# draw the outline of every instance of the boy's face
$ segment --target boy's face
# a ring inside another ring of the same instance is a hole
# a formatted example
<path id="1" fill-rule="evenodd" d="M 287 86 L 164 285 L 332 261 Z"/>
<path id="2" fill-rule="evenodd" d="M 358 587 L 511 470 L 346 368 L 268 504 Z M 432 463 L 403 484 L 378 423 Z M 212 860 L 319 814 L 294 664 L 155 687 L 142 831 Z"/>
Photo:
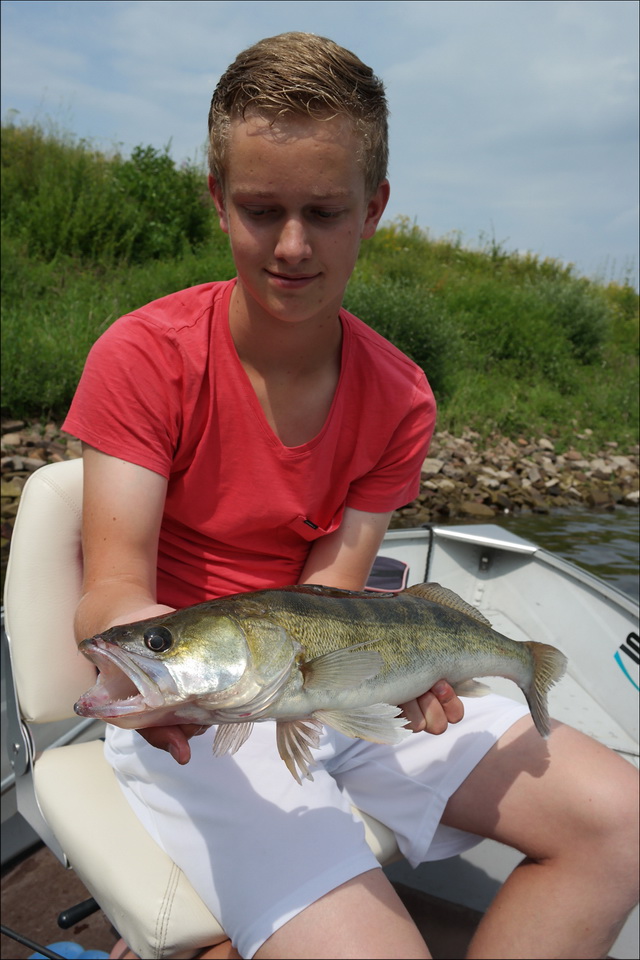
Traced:
<path id="1" fill-rule="evenodd" d="M 366 195 L 363 169 L 357 160 L 360 144 L 347 119 L 338 117 L 324 121 L 301 118 L 286 119 L 271 126 L 265 119 L 254 117 L 232 123 L 227 147 L 224 192 L 221 184 L 210 178 L 210 189 L 218 212 L 222 229 L 229 234 L 243 299 L 250 315 L 266 315 L 287 323 L 309 320 L 335 320 L 363 238 L 372 237 L 388 200 L 389 188 L 386 180 L 371 198 Z"/>

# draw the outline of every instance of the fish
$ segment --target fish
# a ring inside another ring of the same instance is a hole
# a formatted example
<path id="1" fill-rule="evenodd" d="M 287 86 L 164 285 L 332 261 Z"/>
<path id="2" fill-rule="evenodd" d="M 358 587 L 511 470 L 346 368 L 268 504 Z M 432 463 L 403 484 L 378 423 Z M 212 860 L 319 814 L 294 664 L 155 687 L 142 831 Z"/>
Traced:
<path id="1" fill-rule="evenodd" d="M 142 729 L 148 726 L 183 723 L 218 726 L 212 750 L 217 757 L 236 752 L 248 738 L 255 722 L 275 719 L 277 751 L 296 780 L 313 779 L 310 769 L 324 723 L 350 737 L 382 743 L 397 743 L 411 734 L 398 706 L 428 691 L 439 679 L 446 679 L 460 696 L 475 696 L 490 691 L 475 678 L 500 675 L 514 681 L 523 692 L 539 734 L 549 736 L 548 691 L 565 673 L 567 658 L 553 645 L 533 641 L 517 642 L 495 631 L 485 616 L 451 590 L 436 583 L 422 583 L 396 593 L 346 591 L 314 584 L 264 589 L 206 601 L 169 614 L 111 628 L 79 643 L 79 650 L 99 668 L 97 683 L 75 703 L 75 713 L 126 728 Z"/>

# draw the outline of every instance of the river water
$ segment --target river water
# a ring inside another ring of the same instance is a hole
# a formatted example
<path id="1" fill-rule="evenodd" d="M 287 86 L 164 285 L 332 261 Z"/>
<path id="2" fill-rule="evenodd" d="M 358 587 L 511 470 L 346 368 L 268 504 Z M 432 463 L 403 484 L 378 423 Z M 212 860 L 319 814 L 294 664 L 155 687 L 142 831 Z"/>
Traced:
<path id="1" fill-rule="evenodd" d="M 640 560 L 638 509 L 618 507 L 613 510 L 600 511 L 578 510 L 553 512 L 549 514 L 533 514 L 506 516 L 494 521 L 515 533 L 560 556 L 580 566 L 638 600 L 639 596 L 639 574 Z"/>

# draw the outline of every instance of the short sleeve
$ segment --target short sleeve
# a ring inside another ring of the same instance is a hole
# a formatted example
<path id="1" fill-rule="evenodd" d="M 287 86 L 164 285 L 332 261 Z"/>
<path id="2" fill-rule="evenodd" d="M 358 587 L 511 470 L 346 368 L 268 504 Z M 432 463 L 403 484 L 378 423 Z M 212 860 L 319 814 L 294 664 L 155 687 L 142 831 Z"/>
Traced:
<path id="1" fill-rule="evenodd" d="M 181 430 L 181 404 L 183 373 L 182 355 L 174 338 L 143 317 L 129 315 L 119 319 L 96 341 L 89 354 L 63 429 L 104 453 L 150 469 L 168 479 Z"/>
<path id="2" fill-rule="evenodd" d="M 377 512 L 389 512 L 410 502 L 417 497 L 420 489 L 420 473 L 434 431 L 436 416 L 436 402 L 425 375 L 421 372 L 405 416 L 400 420 L 376 466 L 366 474 L 351 483 L 346 504 L 355 509 Z"/>

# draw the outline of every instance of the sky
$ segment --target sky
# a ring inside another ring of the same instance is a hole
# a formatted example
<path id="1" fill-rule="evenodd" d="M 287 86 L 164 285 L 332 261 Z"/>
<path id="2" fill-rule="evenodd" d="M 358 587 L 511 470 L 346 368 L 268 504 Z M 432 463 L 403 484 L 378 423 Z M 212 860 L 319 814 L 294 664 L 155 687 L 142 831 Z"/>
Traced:
<path id="1" fill-rule="evenodd" d="M 599 280 L 638 283 L 638 3 L 634 0 L 423 0 L 308 2 L 185 0 L 2 0 L 1 63 L 1 112 L 3 121 L 51 122 L 104 150 L 127 153 L 138 144 L 169 147 L 175 161 L 203 161 L 209 101 L 218 78 L 238 52 L 261 38 L 295 29 L 324 35 L 355 51 L 385 82 L 391 113 L 391 198 L 384 220 L 407 217 L 434 238 L 455 236 L 467 247 L 497 243 L 507 251 L 522 251 L 575 264 L 576 272 Z"/>

